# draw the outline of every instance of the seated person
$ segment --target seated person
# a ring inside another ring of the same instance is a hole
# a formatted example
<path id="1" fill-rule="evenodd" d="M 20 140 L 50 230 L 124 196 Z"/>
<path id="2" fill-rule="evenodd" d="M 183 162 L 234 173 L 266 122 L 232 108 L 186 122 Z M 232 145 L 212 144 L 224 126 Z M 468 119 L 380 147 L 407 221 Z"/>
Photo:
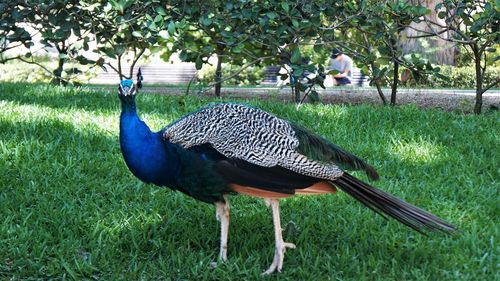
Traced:
<path id="1" fill-rule="evenodd" d="M 333 75 L 333 84 L 338 86 L 341 85 L 351 84 L 352 71 L 353 63 L 352 59 L 348 56 L 344 54 L 338 49 L 334 48 L 331 55 L 330 64 L 329 70 L 336 70 L 340 73 Z"/>

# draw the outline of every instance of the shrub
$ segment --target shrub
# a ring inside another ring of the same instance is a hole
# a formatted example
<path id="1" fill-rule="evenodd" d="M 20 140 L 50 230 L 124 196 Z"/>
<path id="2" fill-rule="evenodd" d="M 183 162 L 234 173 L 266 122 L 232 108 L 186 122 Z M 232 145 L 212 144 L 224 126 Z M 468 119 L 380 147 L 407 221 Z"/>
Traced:
<path id="1" fill-rule="evenodd" d="M 473 66 L 458 67 L 450 66 L 446 65 L 441 67 L 441 73 L 450 79 L 437 79 L 432 83 L 438 87 L 463 88 L 475 88 L 476 79 L 475 76 L 475 70 Z M 500 77 L 500 66 L 489 66 L 486 71 L 484 79 L 483 85 L 488 85 L 493 82 Z"/>
<path id="2" fill-rule="evenodd" d="M 4 64 L 0 64 L 0 81 L 19 82 L 27 82 L 31 83 L 40 82 L 49 82 L 51 78 L 44 70 L 37 66 L 33 64 L 29 64 L 16 61 L 11 61 Z"/>
<path id="3" fill-rule="evenodd" d="M 412 78 L 402 84 L 403 86 L 414 87 L 443 88 L 475 89 L 476 85 L 475 70 L 473 66 L 467 66 L 459 67 L 447 65 L 442 65 L 440 68 L 440 73 L 446 77 L 446 79 L 431 76 L 423 77 L 417 82 Z M 488 85 L 500 77 L 500 66 L 488 66 L 485 75 L 483 85 Z"/>
<path id="4" fill-rule="evenodd" d="M 34 64 L 27 63 L 17 60 L 13 60 L 0 65 L 0 81 L 38 83 L 36 82 L 48 83 L 53 80 L 53 75 L 51 75 L 40 67 Z M 72 82 L 77 84 L 80 83 L 85 83 L 91 78 L 95 76 L 98 69 L 85 66 L 79 66 L 83 72 L 75 74 L 70 72 L 78 65 L 75 62 L 71 61 L 65 64 L 63 75 L 64 78 L 72 77 Z M 49 69 L 54 69 L 57 64 L 57 58 L 46 56 L 35 56 L 34 62 L 39 63 Z"/>

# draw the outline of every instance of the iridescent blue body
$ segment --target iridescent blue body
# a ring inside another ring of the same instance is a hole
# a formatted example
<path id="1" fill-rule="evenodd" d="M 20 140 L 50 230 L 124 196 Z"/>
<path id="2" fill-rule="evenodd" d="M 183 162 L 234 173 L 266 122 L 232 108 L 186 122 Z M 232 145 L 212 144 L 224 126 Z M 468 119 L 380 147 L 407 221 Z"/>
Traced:
<path id="1" fill-rule="evenodd" d="M 215 174 L 212 167 L 213 163 L 209 157 L 211 151 L 203 151 L 203 147 L 187 150 L 164 139 L 161 132 L 152 132 L 148 126 L 137 115 L 134 95 L 125 96 L 120 94 L 122 109 L 120 120 L 120 144 L 122 153 L 126 163 L 131 172 L 143 182 L 171 188 L 185 193 L 199 200 L 210 203 L 223 201 L 223 194 L 230 192 L 227 184 L 219 175 Z"/>

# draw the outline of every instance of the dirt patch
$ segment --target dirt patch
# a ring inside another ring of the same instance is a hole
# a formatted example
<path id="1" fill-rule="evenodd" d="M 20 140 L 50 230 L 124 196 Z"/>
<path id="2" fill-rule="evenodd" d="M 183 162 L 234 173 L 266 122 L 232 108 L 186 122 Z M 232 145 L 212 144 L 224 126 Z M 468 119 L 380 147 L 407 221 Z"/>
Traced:
<path id="1" fill-rule="evenodd" d="M 398 91 L 397 100 L 397 104 L 414 104 L 420 107 L 427 108 L 440 108 L 447 111 L 456 110 L 467 112 L 472 112 L 475 101 L 475 95 L 474 91 L 466 90 L 444 90 L 422 89 L 402 89 Z M 322 103 L 337 104 L 382 104 L 381 100 L 376 90 L 369 88 L 344 88 L 342 89 L 330 89 L 318 91 Z M 265 88 L 223 88 L 221 93 L 223 97 L 241 99 L 255 98 L 264 99 L 271 99 L 284 102 L 293 102 L 293 95 L 289 89 Z M 496 109 L 500 108 L 500 91 L 491 91 L 483 94 L 483 109 L 486 110 L 491 108 Z M 185 89 L 177 88 L 165 88 L 155 87 L 153 88 L 145 88 L 144 91 L 154 93 L 180 95 L 185 93 Z M 202 95 L 213 96 L 213 92 L 209 92 Z M 386 99 L 391 98 L 386 92 Z"/>

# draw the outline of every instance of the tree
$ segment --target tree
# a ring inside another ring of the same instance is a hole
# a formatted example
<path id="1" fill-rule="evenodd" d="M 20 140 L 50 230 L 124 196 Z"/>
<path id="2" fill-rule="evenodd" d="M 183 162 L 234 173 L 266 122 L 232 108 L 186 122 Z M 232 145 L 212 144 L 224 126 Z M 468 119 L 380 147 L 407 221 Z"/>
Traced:
<path id="1" fill-rule="evenodd" d="M 400 68 L 405 68 L 416 80 L 425 74 L 439 75 L 439 68 L 434 68 L 428 61 L 417 54 L 405 55 L 403 51 L 404 30 L 413 24 L 420 22 L 421 17 L 429 13 L 428 9 L 422 6 L 413 4 L 408 1 L 387 1 L 368 1 L 363 5 L 359 16 L 350 18 L 349 25 L 342 28 L 341 39 L 336 41 L 345 51 L 353 56 L 364 73 L 369 74 L 371 81 L 375 86 L 384 104 L 387 102 L 381 86 L 389 83 L 391 90 L 390 104 L 395 106 L 400 77 Z M 353 10 L 347 13 L 354 14 Z"/>
<path id="2" fill-rule="evenodd" d="M 471 53 L 475 69 L 476 93 L 474 113 L 480 114 L 482 109 L 482 95 L 491 88 L 499 84 L 500 78 L 488 85 L 483 85 L 484 75 L 487 69 L 489 58 L 497 50 L 493 47 L 498 44 L 500 40 L 500 29 L 499 25 L 500 19 L 499 6 L 498 8 L 499 1 L 487 0 L 445 0 L 436 5 L 434 9 L 438 13 L 438 17 L 444 21 L 444 23 L 439 23 L 429 18 L 425 18 L 429 30 L 416 30 L 421 33 L 417 37 L 437 36 L 443 39 L 463 46 Z M 498 61 L 499 57 L 497 55 L 492 61 Z"/>
<path id="3" fill-rule="evenodd" d="M 7 61 L 15 58 L 5 56 L 6 51 L 25 46 L 24 47 L 29 49 L 32 45 L 32 35 L 22 26 L 19 23 L 25 22 L 25 19 L 30 15 L 31 11 L 24 9 L 21 10 L 16 7 L 24 1 L 8 1 L 0 3 L 0 63 L 4 63 Z"/>
<path id="4" fill-rule="evenodd" d="M 158 8 L 158 14 L 168 22 L 168 33 L 171 37 L 165 44 L 170 47 L 164 52 L 163 57 L 168 58 L 174 53 L 178 52 L 181 60 L 195 63 L 197 69 L 201 69 L 203 65 L 209 63 L 209 59 L 215 55 L 217 60 L 216 64 L 215 83 L 208 86 L 215 86 L 215 94 L 220 97 L 221 83 L 239 73 L 247 67 L 254 65 L 271 58 L 269 49 L 261 47 L 252 37 L 255 32 L 255 25 L 249 22 L 249 18 L 256 15 L 252 10 L 259 4 L 242 1 L 209 1 L 202 3 L 194 1 L 170 1 L 166 13 Z M 222 78 L 222 66 L 226 61 L 234 65 L 243 65 L 240 69 L 226 77 Z"/>
<path id="5" fill-rule="evenodd" d="M 24 1 L 15 1 L 11 3 L 4 4 L 12 16 L 5 19 L 5 23 L 9 24 L 9 20 L 14 19 L 15 23 L 9 32 L 11 40 L 7 37 L 6 41 L 15 41 L 14 46 L 19 47 L 20 43 L 27 48 L 26 53 L 17 55 L 13 57 L 5 58 L 4 61 L 15 59 L 31 64 L 35 64 L 44 69 L 47 73 L 53 77 L 52 82 L 59 85 L 68 83 L 72 75 L 82 72 L 76 67 L 65 68 L 65 64 L 71 60 L 81 62 L 79 54 L 81 49 L 88 49 L 88 37 L 89 33 L 85 28 L 85 23 L 81 21 L 78 16 L 79 10 L 77 0 L 59 0 L 55 1 L 43 0 L 38 1 L 34 0 L 28 0 Z M 40 37 L 40 42 L 43 46 L 42 49 L 48 52 L 55 51 L 57 54 L 57 66 L 51 70 L 50 67 L 37 62 L 34 58 L 38 51 L 29 49 L 32 45 L 32 38 L 37 35 Z M 29 34 L 27 30 L 31 30 L 33 34 Z"/>
<path id="6" fill-rule="evenodd" d="M 172 48 L 167 51 L 167 56 L 174 52 L 179 51 L 181 60 L 195 62 L 198 69 L 204 64 L 209 63 L 208 58 L 215 54 L 218 58 L 216 76 L 216 95 L 220 90 L 220 83 L 227 78 L 222 78 L 221 73 L 222 62 L 229 62 L 243 66 L 237 73 L 246 67 L 254 64 L 281 65 L 286 65 L 290 72 L 285 76 L 290 76 L 291 86 L 297 102 L 302 102 L 301 93 L 314 93 L 313 86 L 318 85 L 322 86 L 324 77 L 324 68 L 311 62 L 310 58 L 304 56 L 302 49 L 315 45 L 320 49 L 322 45 L 321 38 L 324 34 L 333 33 L 336 27 L 333 23 L 337 21 L 338 12 L 342 8 L 342 4 L 323 1 L 283 1 L 274 0 L 253 2 L 245 1 L 210 1 L 202 3 L 194 1 L 167 1 L 167 14 L 163 17 L 170 20 L 169 33 L 175 40 L 168 42 Z M 307 80 L 301 79 L 305 72 L 319 73 L 315 78 Z"/>
<path id="7" fill-rule="evenodd" d="M 161 10 L 164 15 L 164 9 L 159 7 L 158 1 L 134 1 L 128 0 L 112 1 L 90 1 L 80 0 L 81 19 L 87 23 L 89 31 L 92 33 L 92 40 L 96 46 L 93 52 L 97 57 L 96 64 L 105 68 L 109 67 L 119 75 L 120 79 L 132 79 L 134 68 L 139 59 L 144 56 L 147 50 L 152 50 L 159 40 L 158 37 L 165 37 L 164 22 L 162 17 L 154 17 L 157 11 Z"/>

